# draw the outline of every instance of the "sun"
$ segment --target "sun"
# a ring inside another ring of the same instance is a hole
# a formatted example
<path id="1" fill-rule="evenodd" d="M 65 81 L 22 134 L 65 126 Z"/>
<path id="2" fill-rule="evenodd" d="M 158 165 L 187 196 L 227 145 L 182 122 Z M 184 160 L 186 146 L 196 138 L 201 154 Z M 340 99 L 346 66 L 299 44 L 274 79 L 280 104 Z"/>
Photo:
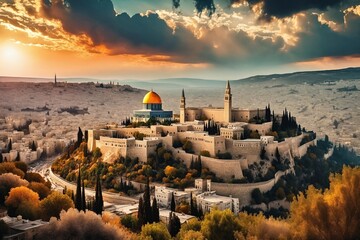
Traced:
<path id="1" fill-rule="evenodd" d="M 7 44 L 1 47 L 1 56 L 2 60 L 12 62 L 18 62 L 22 58 L 21 54 L 22 55 L 18 48 L 12 44 Z"/>

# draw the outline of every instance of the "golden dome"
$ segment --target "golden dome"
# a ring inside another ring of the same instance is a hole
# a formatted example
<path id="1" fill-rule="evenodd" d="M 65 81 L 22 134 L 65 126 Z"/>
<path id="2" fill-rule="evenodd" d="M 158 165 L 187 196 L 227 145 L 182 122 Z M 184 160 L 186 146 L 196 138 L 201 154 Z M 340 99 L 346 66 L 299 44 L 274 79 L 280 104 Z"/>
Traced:
<path id="1" fill-rule="evenodd" d="M 152 90 L 146 94 L 143 99 L 143 104 L 161 104 L 162 102 L 162 101 L 159 95 L 155 92 L 153 92 Z"/>

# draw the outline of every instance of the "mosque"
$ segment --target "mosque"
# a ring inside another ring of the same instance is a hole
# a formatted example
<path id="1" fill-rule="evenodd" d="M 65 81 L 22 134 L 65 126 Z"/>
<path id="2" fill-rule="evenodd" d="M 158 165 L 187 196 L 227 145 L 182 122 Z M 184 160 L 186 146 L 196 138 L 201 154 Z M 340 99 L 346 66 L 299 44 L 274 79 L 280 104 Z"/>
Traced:
<path id="1" fill-rule="evenodd" d="M 150 119 L 154 119 L 158 120 L 162 122 L 166 120 L 170 120 L 170 122 L 173 118 L 173 112 L 171 111 L 164 111 L 162 108 L 162 101 L 160 97 L 157 93 L 152 90 L 151 90 L 144 96 L 143 101 L 143 109 L 139 110 L 135 110 L 133 114 L 133 119 L 132 117 L 133 122 L 145 122 L 149 120 Z"/>
<path id="2" fill-rule="evenodd" d="M 182 94 L 180 100 L 180 123 L 191 122 L 198 120 L 211 120 L 222 123 L 226 125 L 230 123 L 241 122 L 249 123 L 256 118 L 264 119 L 266 115 L 266 109 L 241 109 L 232 107 L 232 96 L 230 82 L 227 80 L 224 97 L 224 107 L 186 107 L 186 99 L 184 90 L 182 90 Z M 145 122 L 152 118 L 162 122 L 166 120 L 173 120 L 173 111 L 164 111 L 162 108 L 162 101 L 159 95 L 151 89 L 143 98 L 143 109 L 139 110 L 135 110 L 132 118 L 133 122 Z"/>
<path id="3" fill-rule="evenodd" d="M 266 113 L 266 109 L 240 109 L 232 107 L 232 95 L 231 90 L 230 83 L 231 82 L 227 81 L 225 90 L 224 99 L 224 107 L 186 107 L 186 100 L 184 90 L 182 91 L 182 95 L 180 101 L 180 123 L 191 122 L 195 120 L 212 120 L 216 122 L 220 122 L 226 125 L 231 122 L 250 122 L 257 117 L 258 118 L 265 118 Z"/>

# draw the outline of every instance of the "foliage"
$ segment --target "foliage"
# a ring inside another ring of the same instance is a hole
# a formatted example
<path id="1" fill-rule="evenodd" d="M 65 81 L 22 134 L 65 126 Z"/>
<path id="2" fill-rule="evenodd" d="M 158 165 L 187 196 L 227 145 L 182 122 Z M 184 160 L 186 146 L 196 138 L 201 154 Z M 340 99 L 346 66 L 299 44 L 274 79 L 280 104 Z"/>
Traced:
<path id="1" fill-rule="evenodd" d="M 21 215 L 26 219 L 34 220 L 38 218 L 39 210 L 39 195 L 28 188 L 24 186 L 20 186 L 20 187 L 13 188 L 11 189 L 8 197 L 5 202 L 5 204 L 7 207 L 9 216 L 14 216 Z"/>
<path id="2" fill-rule="evenodd" d="M 25 176 L 25 179 L 30 182 L 46 183 L 45 182 L 45 181 L 43 177 L 38 173 L 32 172 L 27 172 Z"/>
<path id="3" fill-rule="evenodd" d="M 45 198 L 50 194 L 50 190 L 45 184 L 37 182 L 31 182 L 28 186 L 28 188 L 39 194 L 40 200 L 41 200 Z"/>
<path id="4" fill-rule="evenodd" d="M 206 214 L 204 219 L 201 224 L 201 231 L 205 238 L 210 240 L 225 239 L 232 240 L 230 239 L 235 239 L 234 232 L 242 230 L 238 219 L 229 209 L 222 211 L 215 209 L 209 212 L 211 213 Z"/>
<path id="5" fill-rule="evenodd" d="M 60 212 L 63 210 L 67 211 L 69 208 L 73 208 L 74 204 L 72 200 L 69 196 L 60 193 L 56 191 L 53 191 L 52 193 L 40 202 L 40 207 L 42 215 L 42 219 L 46 220 L 47 222 L 52 217 L 60 218 Z"/>
<path id="6" fill-rule="evenodd" d="M 125 227 L 132 231 L 132 232 L 136 232 L 138 229 L 138 222 L 137 218 L 131 215 L 126 215 L 121 218 L 121 224 Z"/>
<path id="7" fill-rule="evenodd" d="M 206 150 L 202 150 L 201 152 L 200 150 L 200 154 L 201 156 L 210 157 L 210 152 Z"/>
<path id="8" fill-rule="evenodd" d="M 296 238 L 303 239 L 357 239 L 360 234 L 360 191 L 357 190 L 360 183 L 360 168 L 354 168 L 344 167 L 342 174 L 335 174 L 330 177 L 330 188 L 322 192 L 310 186 L 306 192 L 306 196 L 301 193 L 297 199 L 291 204 L 291 218 L 292 230 Z"/>
<path id="9" fill-rule="evenodd" d="M 62 211 L 60 214 L 60 219 L 52 218 L 50 219 L 50 223 L 42 229 L 40 233 L 37 235 L 37 239 L 42 240 L 53 239 L 51 240 L 72 239 L 116 239 L 128 239 L 132 238 L 132 234 L 122 228 L 118 228 L 109 224 L 105 224 L 100 217 L 91 211 L 81 212 L 71 207 L 68 211 Z"/>
<path id="10" fill-rule="evenodd" d="M 0 163 L 0 174 L 7 173 L 12 173 L 19 176 L 20 178 L 24 178 L 25 174 L 22 170 L 16 167 L 14 162 L 2 162 L 4 163 Z"/>
<path id="11" fill-rule="evenodd" d="M 142 227 L 140 235 L 140 239 L 153 240 L 170 240 L 171 238 L 171 236 L 165 224 L 161 223 L 153 223 L 151 224 L 147 224 Z"/>
<path id="12" fill-rule="evenodd" d="M 259 188 L 255 188 L 252 192 L 251 194 L 252 198 L 253 201 L 257 204 L 258 204 L 262 203 L 263 199 L 263 195 Z"/>
<path id="13" fill-rule="evenodd" d="M 14 173 L 5 173 L 0 175 L 0 203 L 1 205 L 4 204 L 5 200 L 5 198 L 8 194 L 9 193 L 11 188 L 13 188 L 21 186 L 26 186 L 29 184 L 28 181 L 22 179 L 17 175 L 12 174 Z"/>
<path id="14" fill-rule="evenodd" d="M 178 216 L 173 212 L 171 211 L 169 214 L 169 218 L 168 229 L 171 236 L 174 237 L 177 235 L 180 230 L 181 226 L 180 220 Z"/>
<path id="15" fill-rule="evenodd" d="M 180 230 L 177 236 L 180 239 L 184 239 L 186 235 L 189 231 L 199 232 L 201 229 L 201 222 L 196 218 L 192 218 L 194 219 L 191 219 L 187 222 L 182 225 Z"/>
<path id="16" fill-rule="evenodd" d="M 20 169 L 21 170 L 26 174 L 28 169 L 28 167 L 26 163 L 21 161 L 18 161 L 14 162 L 16 168 Z"/>

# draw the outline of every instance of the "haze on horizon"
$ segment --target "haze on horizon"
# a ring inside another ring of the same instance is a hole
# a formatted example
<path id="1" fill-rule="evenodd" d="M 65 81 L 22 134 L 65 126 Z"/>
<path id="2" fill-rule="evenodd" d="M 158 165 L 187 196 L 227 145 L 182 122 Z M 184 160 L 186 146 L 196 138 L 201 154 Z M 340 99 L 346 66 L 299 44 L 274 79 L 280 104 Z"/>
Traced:
<path id="1" fill-rule="evenodd" d="M 326 69 L 335 69 L 360 66 L 360 5 L 358 0 L 333 0 L 315 1 L 311 0 L 291 1 L 284 5 L 282 1 L 260 0 L 197 0 L 193 1 L 167 0 L 152 1 L 146 0 L 65 0 L 1 0 L 0 5 L 0 76 L 52 78 L 55 72 L 61 77 L 77 77 L 107 79 L 147 79 L 170 78 L 238 79 L 254 75 Z"/>

